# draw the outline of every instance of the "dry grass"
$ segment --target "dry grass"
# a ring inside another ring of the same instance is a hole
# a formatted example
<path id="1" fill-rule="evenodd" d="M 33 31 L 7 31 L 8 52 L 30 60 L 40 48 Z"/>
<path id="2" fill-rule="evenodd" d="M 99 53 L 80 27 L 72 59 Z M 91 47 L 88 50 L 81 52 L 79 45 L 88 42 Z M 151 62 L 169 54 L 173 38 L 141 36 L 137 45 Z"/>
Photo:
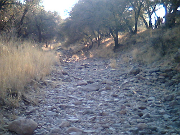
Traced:
<path id="1" fill-rule="evenodd" d="M 103 40 L 99 47 L 97 47 L 99 46 L 95 44 L 91 50 L 90 52 L 91 56 L 92 57 L 107 58 L 114 58 L 116 55 L 113 50 L 114 48 L 114 43 L 113 38 L 108 38 L 104 40 Z"/>
<path id="2" fill-rule="evenodd" d="M 116 69 L 117 67 L 117 63 L 116 59 L 110 59 L 110 66 L 112 69 Z"/>
<path id="3" fill-rule="evenodd" d="M 172 62 L 173 56 L 177 51 L 180 46 L 180 37 L 179 39 L 180 31 L 180 26 L 178 26 L 171 29 L 154 29 L 150 29 L 141 32 L 136 35 L 127 35 L 121 40 L 121 44 L 123 44 L 123 47 L 119 48 L 119 51 L 123 50 L 127 52 L 130 52 L 131 50 L 131 55 L 133 59 L 134 60 L 143 63 L 141 62 L 149 64 L 156 61 L 166 59 L 167 56 L 169 61 L 170 59 Z M 128 61 L 128 57 L 124 57 L 124 61 Z"/>
<path id="4" fill-rule="evenodd" d="M 46 75 L 50 73 L 51 69 L 51 67 L 55 61 L 56 60 L 54 55 L 50 52 L 44 52 L 39 49 L 38 49 L 31 44 L 32 43 L 28 43 L 8 42 L 9 43 L 0 42 L 0 93 L 0 97 L 2 101 L 6 103 L 5 104 L 17 106 L 22 94 L 24 93 L 24 87 L 33 80 L 39 81 L 39 80 L 43 79 Z"/>

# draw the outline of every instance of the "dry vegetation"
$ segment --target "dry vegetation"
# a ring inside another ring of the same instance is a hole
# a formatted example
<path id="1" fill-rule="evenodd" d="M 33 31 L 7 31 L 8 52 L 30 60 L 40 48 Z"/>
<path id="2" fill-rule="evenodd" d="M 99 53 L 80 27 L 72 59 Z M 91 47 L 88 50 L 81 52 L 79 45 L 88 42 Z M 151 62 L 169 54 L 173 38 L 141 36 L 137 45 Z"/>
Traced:
<path id="1" fill-rule="evenodd" d="M 180 47 L 180 37 L 179 39 L 180 31 L 180 26 L 176 27 L 172 28 L 174 29 L 166 29 L 162 28 L 156 29 L 150 29 L 141 32 L 136 35 L 126 35 L 121 41 L 122 47 L 119 48 L 119 51 L 123 52 L 124 51 L 131 51 L 131 54 L 132 58 L 138 62 L 150 64 L 151 63 L 159 60 L 163 60 L 163 58 L 166 62 L 168 61 L 172 63 L 173 62 L 172 60 L 174 55 Z M 124 56 L 124 60 L 127 61 L 127 57 Z"/>
<path id="2" fill-rule="evenodd" d="M 134 60 L 138 62 L 146 64 L 150 64 L 159 60 L 163 60 L 167 62 L 165 63 L 172 63 L 173 61 L 174 55 L 180 47 L 180 37 L 179 39 L 180 31 L 180 26 L 177 26 L 171 29 L 160 28 L 156 29 L 143 29 L 136 34 L 137 35 L 132 35 L 128 33 L 126 33 L 119 35 L 119 40 L 120 46 L 118 50 L 117 49 L 115 54 L 113 50 L 114 46 L 114 43 L 113 38 L 107 38 L 102 40 L 100 47 L 96 44 L 93 45 L 92 49 L 86 51 L 83 51 L 84 47 L 84 45 L 74 44 L 71 48 L 75 54 L 78 54 L 78 60 L 80 56 L 95 57 L 103 58 L 116 59 L 118 55 L 121 55 L 121 59 L 125 62 L 130 62 L 128 61 Z M 116 62 L 111 60 L 111 66 L 115 68 L 114 64 Z M 75 52 L 81 52 L 80 54 Z"/>
<path id="3" fill-rule="evenodd" d="M 18 103 L 22 96 L 25 92 L 25 86 L 29 83 L 33 81 L 37 81 L 42 80 L 46 75 L 50 73 L 51 69 L 51 67 L 56 60 L 56 59 L 53 53 L 49 52 L 44 52 L 41 50 L 33 46 L 33 44 L 29 42 L 19 43 L 21 42 L 15 42 L 11 41 L 7 43 L 7 42 L 0 41 L 0 100 L 1 104 L 5 104 L 11 106 L 18 106 Z"/>

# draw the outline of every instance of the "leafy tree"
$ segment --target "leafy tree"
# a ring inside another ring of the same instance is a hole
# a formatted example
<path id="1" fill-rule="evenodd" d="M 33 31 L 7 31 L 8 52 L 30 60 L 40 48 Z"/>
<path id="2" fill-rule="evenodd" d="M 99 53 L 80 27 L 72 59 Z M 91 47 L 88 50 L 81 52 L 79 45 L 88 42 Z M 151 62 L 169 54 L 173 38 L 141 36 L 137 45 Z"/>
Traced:
<path id="1" fill-rule="evenodd" d="M 149 22 L 147 23 L 143 16 L 143 14 L 141 14 L 141 18 L 142 18 L 147 28 L 152 28 L 152 14 L 156 11 L 156 7 L 157 3 L 156 1 L 147 0 L 143 1 L 145 2 L 144 5 L 144 10 L 146 15 L 147 13 Z"/>
<path id="2" fill-rule="evenodd" d="M 130 5 L 132 8 L 134 12 L 134 23 L 135 21 L 134 27 L 135 25 L 134 33 L 136 34 L 137 33 L 138 21 L 139 18 L 141 14 L 141 11 L 145 2 L 143 1 L 145 0 L 129 0 Z"/>
<path id="3" fill-rule="evenodd" d="M 124 18 L 127 18 L 123 16 L 127 8 L 126 5 L 127 1 L 123 0 L 118 0 L 120 1 L 114 0 L 109 1 L 107 0 L 80 0 L 75 6 L 72 10 L 70 14 L 70 18 L 66 20 L 63 31 L 64 30 L 66 30 L 66 34 L 69 40 L 69 42 L 71 37 L 71 41 L 76 41 L 82 39 L 85 35 L 89 35 L 89 37 L 93 37 L 98 39 L 99 43 L 101 35 L 105 35 L 108 31 L 110 32 L 114 39 L 116 49 L 118 46 L 118 33 L 119 31 L 123 31 L 127 29 L 126 20 L 125 22 Z"/>
<path id="4" fill-rule="evenodd" d="M 40 0 L 24 0 L 24 2 L 15 2 L 12 0 L 1 0 L 0 3 L 0 9 L 1 7 L 0 14 L 0 31 L 3 31 L 7 33 L 17 34 L 17 37 L 21 37 L 22 39 L 26 38 L 30 38 L 33 39 L 38 42 L 42 42 L 46 43 L 56 38 L 57 36 L 59 26 L 61 22 L 61 17 L 55 12 L 49 12 L 45 11 L 43 7 L 39 5 Z"/>

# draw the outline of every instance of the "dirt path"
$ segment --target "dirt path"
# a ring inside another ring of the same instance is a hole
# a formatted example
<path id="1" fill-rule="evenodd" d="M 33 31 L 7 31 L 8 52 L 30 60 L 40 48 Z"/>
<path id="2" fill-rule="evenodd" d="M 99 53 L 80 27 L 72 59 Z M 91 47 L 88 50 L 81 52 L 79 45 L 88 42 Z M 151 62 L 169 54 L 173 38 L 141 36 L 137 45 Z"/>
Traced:
<path id="1" fill-rule="evenodd" d="M 163 134 L 170 135 L 176 135 L 180 133 L 180 84 L 178 81 L 177 72 L 170 68 L 159 67 L 153 68 L 140 65 L 134 63 L 132 64 L 123 62 L 120 57 L 119 57 L 114 66 L 112 66 L 113 62 L 108 59 L 103 59 L 97 58 L 83 60 L 75 62 L 66 62 L 60 66 L 63 68 L 56 66 L 50 77 L 46 81 L 48 85 L 44 85 L 41 90 L 44 91 L 44 95 L 39 100 L 38 106 L 33 106 L 31 105 L 26 107 L 19 112 L 19 116 L 33 119 L 34 121 L 38 123 L 38 127 L 33 134 L 38 135 L 98 135 L 148 135 L 146 134 L 159 135 Z"/>

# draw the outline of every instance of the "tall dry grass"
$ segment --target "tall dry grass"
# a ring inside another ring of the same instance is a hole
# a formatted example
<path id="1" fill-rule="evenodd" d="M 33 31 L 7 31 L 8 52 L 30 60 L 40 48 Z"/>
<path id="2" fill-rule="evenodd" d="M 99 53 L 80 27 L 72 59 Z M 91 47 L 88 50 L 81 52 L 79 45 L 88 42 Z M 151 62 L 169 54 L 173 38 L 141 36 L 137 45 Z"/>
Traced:
<path id="1" fill-rule="evenodd" d="M 6 104 L 9 104 L 9 102 L 14 102 L 10 104 L 15 104 L 21 99 L 21 95 L 24 93 L 24 89 L 27 84 L 34 80 L 38 81 L 42 79 L 48 74 L 51 72 L 51 67 L 56 60 L 56 59 L 53 53 L 49 52 L 44 52 L 39 49 L 35 47 L 31 43 L 27 42 L 22 43 L 10 41 L 8 43 L 6 42 L 0 41 L 0 100 Z"/>

